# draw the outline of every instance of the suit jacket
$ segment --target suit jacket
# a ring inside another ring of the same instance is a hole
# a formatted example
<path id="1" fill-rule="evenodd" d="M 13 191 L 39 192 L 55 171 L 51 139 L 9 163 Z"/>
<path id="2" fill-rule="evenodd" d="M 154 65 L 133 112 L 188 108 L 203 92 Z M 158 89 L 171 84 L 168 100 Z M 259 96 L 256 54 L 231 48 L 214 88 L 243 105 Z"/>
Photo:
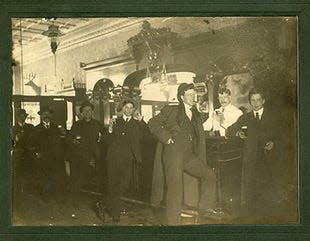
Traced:
<path id="1" fill-rule="evenodd" d="M 242 126 L 247 126 L 247 137 L 244 142 L 243 165 L 242 175 L 243 195 L 247 195 L 248 192 L 251 192 L 251 188 L 253 188 L 253 183 L 264 183 L 264 185 L 270 185 L 270 178 L 272 178 L 272 173 L 278 164 L 279 161 L 276 154 L 278 142 L 278 130 L 279 122 L 275 119 L 275 115 L 265 108 L 264 111 L 259 122 L 255 119 L 253 111 L 252 111 L 241 116 L 236 123 L 235 123 L 227 129 L 227 136 L 235 136 L 236 132 L 241 129 Z M 264 151 L 264 145 L 270 141 L 274 141 L 274 148 L 270 151 Z"/>
<path id="2" fill-rule="evenodd" d="M 148 124 L 150 129 L 151 133 L 155 135 L 161 143 L 166 144 L 170 137 L 176 142 L 182 141 L 182 138 L 188 138 L 184 133 L 188 132 L 184 128 L 185 124 L 189 120 L 185 113 L 184 106 L 182 103 L 177 106 L 165 106 L 159 114 L 150 119 Z M 195 118 L 195 123 L 194 125 L 196 129 L 197 147 L 197 155 L 201 160 L 206 161 L 205 135 L 202 124 L 203 120 L 201 117 L 199 112 L 195 109 L 193 114 L 193 118 Z"/>
<path id="3" fill-rule="evenodd" d="M 264 148 L 265 144 L 269 141 L 277 142 L 278 132 L 278 127 L 279 123 L 276 120 L 274 116 L 268 109 L 264 108 L 264 111 L 259 122 L 258 123 L 255 117 L 253 111 L 252 111 L 241 116 L 236 123 L 235 123 L 227 129 L 227 136 L 234 136 L 238 130 L 240 130 L 242 126 L 247 126 L 247 139 L 245 139 L 245 154 L 251 157 L 251 159 L 259 157 L 256 154 L 260 155 L 261 152 L 264 152 Z"/>
<path id="4" fill-rule="evenodd" d="M 60 132 L 56 125 L 54 123 L 50 123 L 50 127 L 49 128 L 45 128 L 45 126 L 41 123 L 35 127 L 30 139 L 32 150 L 36 153 L 40 154 L 40 158 L 38 158 L 46 164 L 49 165 L 57 164 L 55 162 L 60 160 L 61 152 L 61 145 Z"/>
<path id="5" fill-rule="evenodd" d="M 91 159 L 98 160 L 100 155 L 99 144 L 104 135 L 104 128 L 100 122 L 92 118 L 88 123 L 84 120 L 80 120 L 74 123 L 66 139 L 66 152 L 67 158 L 71 160 L 82 159 L 88 161 Z M 74 144 L 73 141 L 77 136 L 80 136 L 79 144 Z"/>
<path id="6" fill-rule="evenodd" d="M 14 170 L 19 167 L 23 170 L 25 171 L 27 169 L 22 169 L 31 165 L 32 155 L 32 153 L 29 145 L 30 141 L 30 137 L 34 130 L 34 125 L 25 123 L 23 126 L 18 125 L 18 124 L 13 127 L 13 136 L 14 140 L 13 141 L 14 145 L 13 152 L 13 160 Z"/>
<path id="7" fill-rule="evenodd" d="M 19 149 L 22 151 L 26 151 L 27 147 L 28 149 L 29 142 L 29 138 L 31 134 L 32 134 L 34 130 L 34 126 L 32 124 L 28 124 L 26 123 L 22 126 L 18 125 L 18 124 L 13 127 L 14 144 L 14 148 L 15 150 Z"/>
<path id="8" fill-rule="evenodd" d="M 122 117 L 116 118 L 116 122 L 113 126 L 113 132 L 108 134 L 108 144 L 107 159 L 112 161 L 120 157 L 120 156 L 129 158 L 133 157 L 137 162 L 142 162 L 141 151 L 141 145 L 140 143 L 144 136 L 148 133 L 148 129 L 147 125 L 143 120 L 139 121 L 133 118 L 131 118 L 127 124 Z"/>
<path id="9" fill-rule="evenodd" d="M 180 104 L 177 106 L 165 106 L 159 114 L 150 119 L 148 123 L 151 133 L 157 137 L 159 141 L 156 151 L 155 155 L 153 172 L 152 189 L 151 204 L 154 206 L 159 206 L 164 194 L 164 169 L 162 161 L 162 157 L 165 144 L 171 138 L 176 142 L 182 142 L 181 138 L 186 138 L 186 135 L 180 134 L 185 131 L 182 127 L 184 126 L 185 122 L 189 120 L 185 113 L 184 104 Z M 196 111 L 192 114 L 196 116 L 195 117 L 196 126 L 198 133 L 197 152 L 196 154 L 201 161 L 206 162 L 206 150 L 205 135 L 202 124 L 203 120 L 198 111 Z M 179 146 L 182 148 L 182 145 Z"/>

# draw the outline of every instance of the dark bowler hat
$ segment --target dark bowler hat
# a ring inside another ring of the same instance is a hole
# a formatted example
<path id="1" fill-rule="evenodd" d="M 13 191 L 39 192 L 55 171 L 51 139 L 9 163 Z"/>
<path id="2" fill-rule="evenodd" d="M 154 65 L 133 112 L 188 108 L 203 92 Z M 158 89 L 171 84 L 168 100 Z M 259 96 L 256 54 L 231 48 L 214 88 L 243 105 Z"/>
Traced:
<path id="1" fill-rule="evenodd" d="M 126 104 L 130 104 L 129 103 L 133 105 L 134 108 L 136 105 L 134 101 L 130 99 L 124 99 L 122 102 L 122 106 L 123 108 Z"/>
<path id="2" fill-rule="evenodd" d="M 88 107 L 86 106 L 91 107 L 92 110 L 94 110 L 94 105 L 88 101 L 84 101 L 81 105 L 80 108 L 80 112 L 82 112 L 84 107 Z"/>
<path id="3" fill-rule="evenodd" d="M 40 106 L 40 111 L 38 111 L 39 116 L 40 115 L 45 112 L 50 112 L 48 113 L 53 114 L 53 110 L 48 106 L 42 106 L 41 108 Z"/>
<path id="4" fill-rule="evenodd" d="M 187 83 L 181 83 L 178 88 L 177 93 L 177 98 L 179 102 L 183 102 L 181 98 L 181 96 L 183 96 L 186 91 L 190 89 L 194 89 L 194 84 L 190 83 L 189 84 Z"/>
<path id="5" fill-rule="evenodd" d="M 16 109 L 16 116 L 28 116 L 28 115 L 24 109 Z"/>

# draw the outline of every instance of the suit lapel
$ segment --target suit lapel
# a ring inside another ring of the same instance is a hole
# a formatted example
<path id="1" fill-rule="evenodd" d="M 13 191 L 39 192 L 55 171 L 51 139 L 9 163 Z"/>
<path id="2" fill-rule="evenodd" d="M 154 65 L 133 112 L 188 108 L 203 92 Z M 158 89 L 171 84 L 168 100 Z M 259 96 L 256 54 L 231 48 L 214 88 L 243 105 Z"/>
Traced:
<path id="1" fill-rule="evenodd" d="M 177 122 L 179 126 L 182 126 L 186 120 L 186 117 L 188 120 L 188 118 L 185 112 L 185 108 L 183 103 L 180 103 L 178 107 L 177 114 Z"/>
<path id="2" fill-rule="evenodd" d="M 266 117 L 265 113 L 266 111 L 266 109 L 264 108 L 261 118 L 260 122 L 261 121 L 265 121 Z"/>

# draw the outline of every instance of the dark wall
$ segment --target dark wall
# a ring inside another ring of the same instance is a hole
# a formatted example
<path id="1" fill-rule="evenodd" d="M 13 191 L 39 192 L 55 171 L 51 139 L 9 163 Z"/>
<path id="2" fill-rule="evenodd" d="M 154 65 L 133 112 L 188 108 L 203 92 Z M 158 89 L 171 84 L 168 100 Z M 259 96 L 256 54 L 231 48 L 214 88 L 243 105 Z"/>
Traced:
<path id="1" fill-rule="evenodd" d="M 227 75 L 244 72 L 250 72 L 254 79 L 256 86 L 262 87 L 267 93 L 268 99 L 273 101 L 273 105 L 286 105 L 296 107 L 297 53 L 296 29 L 297 23 L 295 18 L 290 18 L 287 22 L 285 18 L 267 18 L 257 19 L 248 19 L 244 24 L 212 31 L 185 39 L 175 46 L 174 53 L 174 59 L 175 63 L 188 65 L 198 74 L 204 74 L 215 70 L 214 63 Z"/>

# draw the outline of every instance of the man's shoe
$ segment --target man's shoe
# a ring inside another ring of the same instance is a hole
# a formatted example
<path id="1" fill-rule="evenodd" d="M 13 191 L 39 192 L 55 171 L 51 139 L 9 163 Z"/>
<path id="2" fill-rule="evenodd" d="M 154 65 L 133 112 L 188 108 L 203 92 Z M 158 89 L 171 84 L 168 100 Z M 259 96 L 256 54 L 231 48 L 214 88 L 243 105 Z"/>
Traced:
<path id="1" fill-rule="evenodd" d="M 120 217 L 116 216 L 118 217 L 112 217 L 112 222 L 116 224 L 120 222 Z"/>
<path id="2" fill-rule="evenodd" d="M 200 210 L 199 212 L 199 216 L 202 217 L 212 219 L 218 219 L 216 220 L 222 219 L 225 215 L 223 211 L 222 210 L 214 209 L 208 209 L 206 210 Z"/>
<path id="3" fill-rule="evenodd" d="M 102 202 L 97 202 L 96 205 L 96 216 L 103 222 L 105 222 L 107 210 L 106 211 L 106 207 L 103 206 Z"/>

